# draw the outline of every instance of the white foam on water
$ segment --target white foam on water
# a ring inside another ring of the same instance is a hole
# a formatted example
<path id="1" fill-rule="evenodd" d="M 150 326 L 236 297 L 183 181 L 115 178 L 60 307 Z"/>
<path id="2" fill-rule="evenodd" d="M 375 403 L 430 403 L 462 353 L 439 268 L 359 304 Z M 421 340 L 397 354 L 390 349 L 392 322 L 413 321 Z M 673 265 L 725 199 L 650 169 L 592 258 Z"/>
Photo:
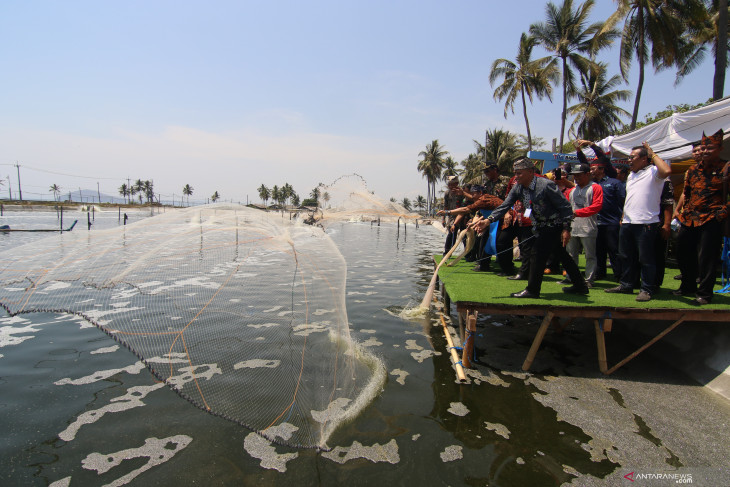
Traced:
<path id="1" fill-rule="evenodd" d="M 463 447 L 458 445 L 453 445 L 451 446 L 447 446 L 444 451 L 440 453 L 441 460 L 445 463 L 463 459 Z"/>
<path id="2" fill-rule="evenodd" d="M 464 404 L 460 402 L 450 402 L 450 406 L 447 410 L 448 412 L 457 416 L 462 416 L 460 417 L 466 416 L 470 411 Z"/>
<path id="3" fill-rule="evenodd" d="M 176 435 L 160 439 L 153 437 L 145 440 L 145 444 L 137 448 L 131 448 L 107 454 L 92 453 L 82 460 L 82 467 L 89 470 L 95 470 L 99 474 L 103 474 L 120 465 L 126 460 L 141 458 L 148 458 L 147 463 L 106 485 L 115 487 L 125 485 L 144 472 L 171 459 L 191 443 L 192 438 L 185 435 Z"/>
<path id="4" fill-rule="evenodd" d="M 322 457 L 337 463 L 342 464 L 355 459 L 365 459 L 375 463 L 382 462 L 396 464 L 400 462 L 397 440 L 393 439 L 383 445 L 376 443 L 371 446 L 365 446 L 357 441 L 354 441 L 350 447 L 345 447 L 339 446 L 332 449 L 331 451 L 322 453 Z"/>

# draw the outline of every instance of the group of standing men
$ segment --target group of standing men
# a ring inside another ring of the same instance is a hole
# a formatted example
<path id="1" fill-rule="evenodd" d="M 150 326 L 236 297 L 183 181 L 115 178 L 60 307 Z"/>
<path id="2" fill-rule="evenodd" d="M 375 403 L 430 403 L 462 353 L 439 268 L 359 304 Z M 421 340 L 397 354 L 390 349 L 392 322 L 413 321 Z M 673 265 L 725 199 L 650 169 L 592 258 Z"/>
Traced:
<path id="1" fill-rule="evenodd" d="M 618 284 L 605 292 L 631 294 L 638 287 L 637 301 L 649 301 L 663 282 L 664 262 L 673 214 L 681 224 L 677 244 L 682 283 L 675 295 L 695 295 L 694 304 L 708 304 L 711 300 L 721 242 L 721 225 L 730 212 L 730 206 L 723 191 L 723 173 L 727 185 L 728 165 L 719 158 L 724 134 L 719 132 L 696 143 L 693 153 L 696 164 L 686 172 L 684 190 L 675 211 L 672 185 L 669 181 L 671 167 L 645 143 L 631 151 L 629 163 L 630 172 L 625 183 L 616 178 L 616 170 L 601 149 L 589 141 L 579 140 L 575 143 L 579 160 L 569 171 L 574 178 L 573 183 L 556 170 L 551 179 L 538 174 L 533 162 L 524 157 L 513 164 L 514 176 L 505 186 L 505 178 L 498 175 L 496 164 L 486 164 L 487 186 L 465 191 L 458 188 L 458 180 L 450 181 L 446 210 L 441 212 L 449 221 L 449 228 L 453 235 L 473 211 L 480 210 L 484 214 L 473 217 L 469 225 L 484 236 L 493 222 L 500 222 L 496 249 L 502 275 L 514 280 L 527 280 L 527 288 L 510 296 L 520 298 L 539 298 L 544 272 L 549 258 L 560 262 L 566 270 L 564 293 L 587 295 L 595 280 L 606 278 L 607 256 Z M 515 272 L 511 250 L 515 237 L 520 241 L 521 267 Z M 585 274 L 581 273 L 577 264 L 581 249 L 586 257 Z M 590 163 L 581 150 L 591 146 L 596 157 Z M 458 198 L 472 199 L 471 205 L 460 206 Z M 485 270 L 486 256 L 474 270 Z"/>

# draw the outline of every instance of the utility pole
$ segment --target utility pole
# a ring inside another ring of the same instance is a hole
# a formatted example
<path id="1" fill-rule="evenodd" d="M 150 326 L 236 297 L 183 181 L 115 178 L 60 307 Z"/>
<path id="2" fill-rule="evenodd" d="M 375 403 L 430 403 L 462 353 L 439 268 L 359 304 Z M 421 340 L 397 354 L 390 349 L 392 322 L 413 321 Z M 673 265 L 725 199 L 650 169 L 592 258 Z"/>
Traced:
<path id="1" fill-rule="evenodd" d="M 18 161 L 16 161 L 16 165 L 18 177 L 19 195 L 19 200 L 22 201 L 23 201 L 22 194 L 22 190 L 20 180 L 20 174 L 19 170 L 20 166 L 19 167 Z"/>
<path id="2" fill-rule="evenodd" d="M 10 200 L 12 201 L 12 197 L 11 182 L 9 174 L 7 177 L 8 181 L 9 199 Z"/>
<path id="3" fill-rule="evenodd" d="M 99 182 L 97 182 L 97 191 L 99 200 L 99 204 L 101 204 L 101 199 L 100 195 Z"/>

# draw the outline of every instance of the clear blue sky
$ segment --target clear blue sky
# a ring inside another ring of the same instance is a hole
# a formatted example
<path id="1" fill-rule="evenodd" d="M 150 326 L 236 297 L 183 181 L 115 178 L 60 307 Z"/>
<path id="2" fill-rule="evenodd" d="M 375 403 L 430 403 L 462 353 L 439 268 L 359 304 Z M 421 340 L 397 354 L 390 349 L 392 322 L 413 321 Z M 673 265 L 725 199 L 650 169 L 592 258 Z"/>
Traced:
<path id="1" fill-rule="evenodd" d="M 193 199 L 205 199 L 217 190 L 225 200 L 258 202 L 257 186 L 290 183 L 303 198 L 320 182 L 328 183 L 344 174 L 359 173 L 379 196 L 400 198 L 426 194 L 426 182 L 417 171 L 418 153 L 437 138 L 458 162 L 474 150 L 473 139 L 482 140 L 487 127 L 525 133 L 520 109 L 504 120 L 502 103 L 493 100 L 487 74 L 494 58 L 515 58 L 519 35 L 544 17 L 545 2 L 529 0 L 506 2 L 487 0 L 435 1 L 199 1 L 55 1 L 7 0 L 0 2 L 0 100 L 0 173 L 17 190 L 16 161 L 20 164 L 24 197 L 36 193 L 50 197 L 48 187 L 55 182 L 65 192 L 83 187 L 113 194 L 126 179 L 153 179 L 157 192 L 178 199 L 185 183 L 194 187 Z M 713 65 L 710 58 L 676 89 L 673 71 L 656 76 L 650 68 L 642 97 L 640 119 L 671 104 L 704 102 L 711 96 Z M 533 134 L 548 141 L 559 136 L 561 95 L 528 108 Z M 592 21 L 604 20 L 614 10 L 614 2 L 601 0 L 592 13 Z M 618 46 L 603 55 L 612 74 L 618 73 Z M 635 73 L 625 88 L 635 91 L 637 78 Z M 7 181 L 0 192 L 7 195 Z"/>

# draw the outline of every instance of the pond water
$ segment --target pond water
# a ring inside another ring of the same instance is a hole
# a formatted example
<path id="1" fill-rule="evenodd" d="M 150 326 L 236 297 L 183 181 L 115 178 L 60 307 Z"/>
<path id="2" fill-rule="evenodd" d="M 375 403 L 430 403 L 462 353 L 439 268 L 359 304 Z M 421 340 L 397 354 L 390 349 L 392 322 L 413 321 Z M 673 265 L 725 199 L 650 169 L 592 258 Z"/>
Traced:
<path id="1" fill-rule="evenodd" d="M 357 418 L 338 429 L 328 442 L 333 451 L 301 450 L 274 444 L 237 425 L 201 411 L 158 382 L 135 357 L 95 327 L 75 316 L 42 313 L 0 318 L 0 430 L 4 431 L 0 449 L 0 485 L 306 485 L 520 485 L 553 486 L 581 478 L 601 479 L 620 471 L 621 464 L 610 456 L 611 444 L 597 448 L 591 434 L 565 420 L 560 407 L 550 404 L 548 392 L 516 367 L 500 369 L 481 365 L 470 373 L 470 384 L 458 384 L 437 313 L 407 320 L 400 317 L 401 310 L 419 305 L 433 272 L 433 254 L 442 251 L 443 235 L 430 226 L 358 223 L 333 223 L 326 230 L 347 260 L 347 311 L 353 337 L 383 360 L 389 377 L 383 389 Z M 11 227 L 46 217 L 51 223 L 55 215 L 15 216 Z M 479 327 L 507 328 L 508 322 L 482 317 Z M 117 216 L 97 216 L 98 228 L 118 225 Z M 607 395 L 614 407 L 626 408 L 617 389 Z M 11 248 L 17 235 L 0 235 L 4 248 Z M 513 345 L 506 341 L 495 346 L 505 354 Z M 520 337 L 518 347 L 529 347 L 529 339 Z M 659 448 L 650 434 L 646 448 Z M 505 361 L 519 363 L 524 353 Z M 524 318 L 523 323 L 535 325 L 535 319 Z"/>

